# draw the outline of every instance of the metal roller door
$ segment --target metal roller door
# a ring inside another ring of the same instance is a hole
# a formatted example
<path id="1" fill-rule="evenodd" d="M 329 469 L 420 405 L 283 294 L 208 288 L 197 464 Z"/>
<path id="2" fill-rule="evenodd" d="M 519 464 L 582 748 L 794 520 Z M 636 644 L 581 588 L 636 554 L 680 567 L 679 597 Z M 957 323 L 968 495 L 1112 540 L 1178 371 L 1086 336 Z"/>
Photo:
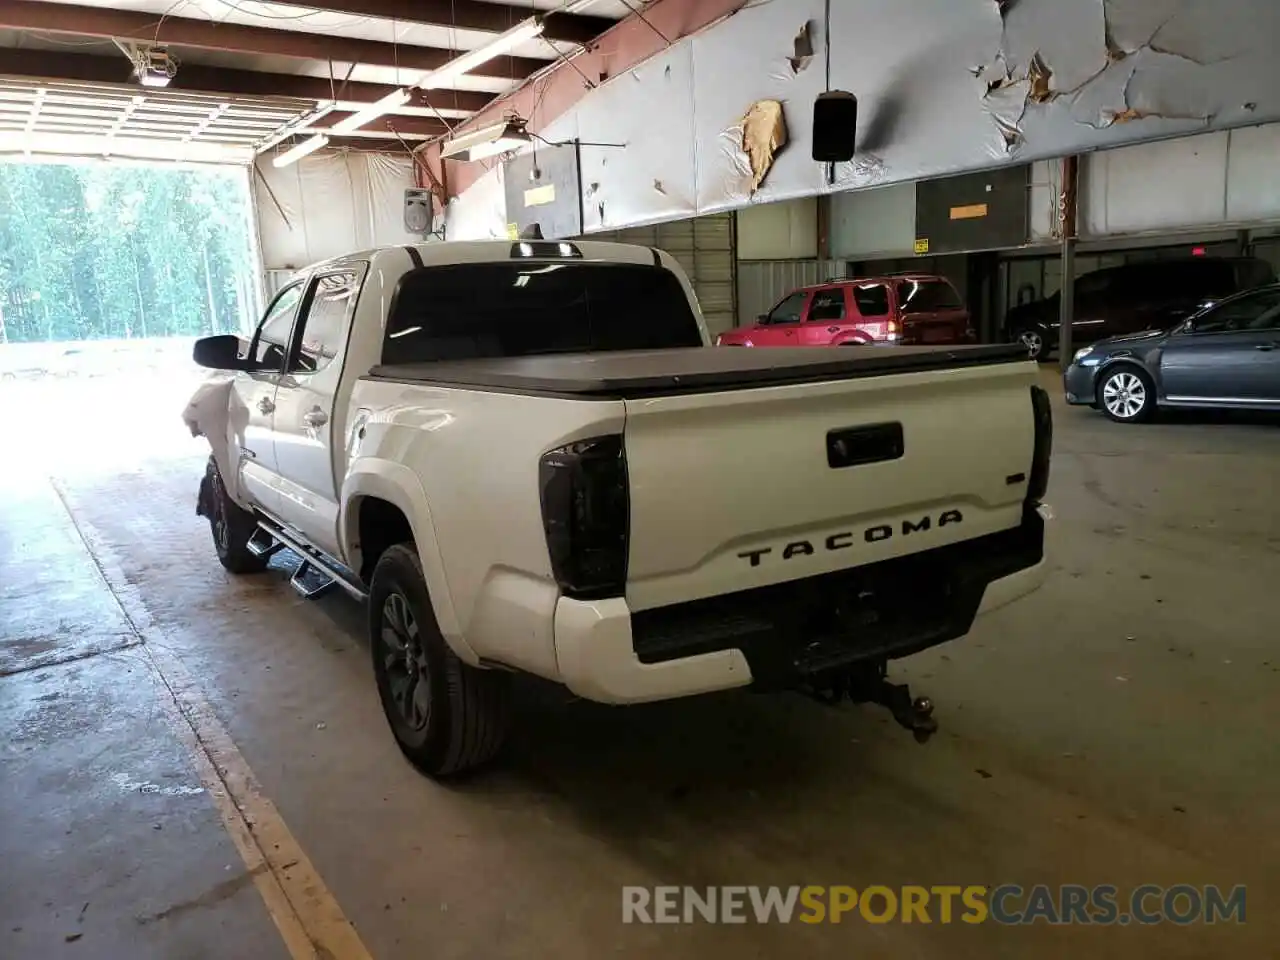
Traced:
<path id="1" fill-rule="evenodd" d="M 735 327 L 735 276 L 734 219 L 731 213 L 704 216 L 694 219 L 592 234 L 587 239 L 612 240 L 660 248 L 676 259 L 688 274 L 707 324 L 713 336 Z"/>

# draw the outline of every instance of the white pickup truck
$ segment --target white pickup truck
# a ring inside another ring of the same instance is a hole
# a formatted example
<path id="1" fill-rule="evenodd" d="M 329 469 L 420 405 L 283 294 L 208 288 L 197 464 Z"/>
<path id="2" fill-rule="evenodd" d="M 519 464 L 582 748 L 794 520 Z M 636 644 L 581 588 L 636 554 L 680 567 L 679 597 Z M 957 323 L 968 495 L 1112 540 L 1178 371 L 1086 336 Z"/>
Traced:
<path id="1" fill-rule="evenodd" d="M 922 741 L 936 728 L 929 702 L 886 680 L 886 662 L 967 634 L 976 616 L 1028 593 L 1041 583 L 1052 425 L 1047 396 L 1021 346 L 744 350 L 712 347 L 688 279 L 669 255 L 650 248 L 601 242 L 497 241 L 396 247 L 354 254 L 303 270 L 277 294 L 251 338 L 209 337 L 196 343 L 195 362 L 220 371 L 194 396 L 183 417 L 213 448 L 197 507 L 211 522 L 218 558 L 233 573 L 260 571 L 282 547 L 303 558 L 293 583 L 306 593 L 331 583 L 368 602 L 368 632 L 381 702 L 401 750 L 430 776 L 446 776 L 490 759 L 504 742 L 511 672 L 526 672 L 559 682 L 582 698 L 616 704 L 660 700 L 749 685 L 882 703 Z"/>

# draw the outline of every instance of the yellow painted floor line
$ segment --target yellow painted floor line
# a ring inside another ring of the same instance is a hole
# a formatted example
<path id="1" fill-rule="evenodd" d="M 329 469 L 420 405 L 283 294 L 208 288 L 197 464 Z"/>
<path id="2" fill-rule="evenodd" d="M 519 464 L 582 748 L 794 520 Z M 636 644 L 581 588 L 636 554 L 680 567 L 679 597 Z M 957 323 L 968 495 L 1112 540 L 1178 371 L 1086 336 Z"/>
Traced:
<path id="1" fill-rule="evenodd" d="M 186 746 L 198 774 L 280 934 L 293 960 L 371 960 L 371 955 L 270 798 L 266 797 L 250 768 L 169 641 L 154 624 L 135 587 L 122 575 L 109 550 L 91 529 L 83 528 L 72 512 L 63 492 L 56 482 L 54 488 L 104 580 L 136 634 L 144 641 L 141 647 L 168 694 L 160 700 L 180 741 Z"/>

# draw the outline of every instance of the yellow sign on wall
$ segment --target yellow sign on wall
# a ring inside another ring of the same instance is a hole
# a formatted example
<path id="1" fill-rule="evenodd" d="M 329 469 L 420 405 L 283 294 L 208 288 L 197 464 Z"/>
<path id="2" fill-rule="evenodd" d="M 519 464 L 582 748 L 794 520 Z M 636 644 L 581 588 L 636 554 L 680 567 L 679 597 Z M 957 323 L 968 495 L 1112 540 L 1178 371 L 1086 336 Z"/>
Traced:
<path id="1" fill-rule="evenodd" d="M 916 239 L 914 243 L 914 250 L 915 254 L 925 254 L 929 252 L 929 241 L 926 237 L 921 239 Z"/>
<path id="2" fill-rule="evenodd" d="M 529 189 L 524 192 L 525 206 L 529 207 L 548 204 L 554 202 L 556 193 L 554 184 L 548 184 L 543 186 Z"/>
<path id="3" fill-rule="evenodd" d="M 967 205 L 952 207 L 949 212 L 951 220 L 955 220 L 981 218 L 987 216 L 988 212 L 988 205 L 985 203 Z"/>

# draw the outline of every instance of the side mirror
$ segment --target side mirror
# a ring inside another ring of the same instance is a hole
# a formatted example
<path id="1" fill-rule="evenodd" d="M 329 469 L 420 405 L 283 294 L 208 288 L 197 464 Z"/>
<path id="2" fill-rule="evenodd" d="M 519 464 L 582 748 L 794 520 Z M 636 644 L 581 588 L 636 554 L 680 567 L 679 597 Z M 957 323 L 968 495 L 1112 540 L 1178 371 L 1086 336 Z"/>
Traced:
<path id="1" fill-rule="evenodd" d="M 193 362 L 203 367 L 220 370 L 248 371 L 257 367 L 249 358 L 240 357 L 241 339 L 234 335 L 219 335 L 202 338 L 195 342 L 193 350 Z"/>
<path id="2" fill-rule="evenodd" d="M 756 318 L 756 322 L 759 324 L 764 324 L 768 322 L 769 317 L 769 313 L 761 313 Z"/>

